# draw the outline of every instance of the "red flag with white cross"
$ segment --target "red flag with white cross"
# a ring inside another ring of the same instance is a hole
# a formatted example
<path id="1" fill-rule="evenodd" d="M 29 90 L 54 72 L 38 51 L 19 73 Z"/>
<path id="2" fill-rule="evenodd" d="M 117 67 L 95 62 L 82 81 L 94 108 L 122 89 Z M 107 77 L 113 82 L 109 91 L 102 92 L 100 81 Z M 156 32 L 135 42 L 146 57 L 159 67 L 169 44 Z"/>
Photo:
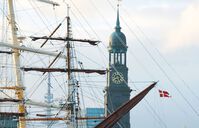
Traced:
<path id="1" fill-rule="evenodd" d="M 168 91 L 163 90 L 159 90 L 159 94 L 161 98 L 162 97 L 171 98 L 171 97 Z"/>

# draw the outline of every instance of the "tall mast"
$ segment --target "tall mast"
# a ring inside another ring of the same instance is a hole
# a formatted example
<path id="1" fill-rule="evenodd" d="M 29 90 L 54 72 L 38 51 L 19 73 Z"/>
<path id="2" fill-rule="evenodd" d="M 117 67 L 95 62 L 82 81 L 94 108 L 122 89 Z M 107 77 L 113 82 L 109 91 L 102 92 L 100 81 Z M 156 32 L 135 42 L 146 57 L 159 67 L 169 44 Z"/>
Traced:
<path id="1" fill-rule="evenodd" d="M 77 116 L 78 110 L 77 95 L 77 81 L 75 75 L 75 73 L 70 71 L 70 69 L 74 69 L 75 68 L 74 64 L 75 60 L 73 59 L 75 59 L 74 45 L 72 41 L 67 41 L 66 47 L 67 49 L 67 68 L 69 69 L 67 74 L 68 78 L 68 100 L 67 98 L 68 106 L 69 118 L 70 122 L 68 127 L 71 128 L 77 128 L 78 126 Z M 70 22 L 69 11 L 69 7 L 68 5 L 67 20 L 67 38 L 72 38 L 71 21 Z"/>
<path id="2" fill-rule="evenodd" d="M 25 114 L 25 107 L 24 102 L 23 104 L 24 96 L 23 87 L 21 74 L 20 69 L 20 57 L 19 59 L 20 53 L 18 49 L 13 49 L 13 52 L 15 53 L 12 54 L 13 58 L 13 64 L 15 68 L 14 70 L 15 74 L 15 82 L 17 83 L 15 83 L 18 88 L 19 86 L 19 89 L 15 90 L 16 92 L 17 99 L 22 101 L 20 104 L 19 102 L 18 108 L 18 112 L 21 113 Z M 8 0 L 9 6 L 10 20 L 12 35 L 12 39 L 13 45 L 19 46 L 19 43 L 17 39 L 17 29 L 15 20 L 15 16 L 13 6 L 13 0 Z M 19 128 L 25 128 L 26 124 L 24 120 L 23 122 L 21 119 L 25 119 L 25 116 L 21 116 L 20 118 L 19 116 Z"/>

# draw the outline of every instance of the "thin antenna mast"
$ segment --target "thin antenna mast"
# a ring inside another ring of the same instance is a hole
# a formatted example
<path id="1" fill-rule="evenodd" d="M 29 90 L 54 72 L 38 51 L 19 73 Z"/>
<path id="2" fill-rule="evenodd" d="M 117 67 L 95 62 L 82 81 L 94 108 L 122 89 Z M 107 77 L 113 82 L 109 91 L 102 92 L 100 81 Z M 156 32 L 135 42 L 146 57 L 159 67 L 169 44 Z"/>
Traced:
<path id="1" fill-rule="evenodd" d="M 51 91 L 52 86 L 51 85 L 51 74 L 49 71 L 48 76 L 48 83 L 46 84 L 48 84 L 47 88 L 47 92 L 45 96 L 45 100 L 46 98 L 45 102 L 50 106 L 53 102 L 53 95 Z M 52 115 L 51 108 L 51 107 L 48 107 L 46 110 L 46 114 L 49 119 Z M 48 121 L 47 124 L 48 127 L 51 122 Z"/>

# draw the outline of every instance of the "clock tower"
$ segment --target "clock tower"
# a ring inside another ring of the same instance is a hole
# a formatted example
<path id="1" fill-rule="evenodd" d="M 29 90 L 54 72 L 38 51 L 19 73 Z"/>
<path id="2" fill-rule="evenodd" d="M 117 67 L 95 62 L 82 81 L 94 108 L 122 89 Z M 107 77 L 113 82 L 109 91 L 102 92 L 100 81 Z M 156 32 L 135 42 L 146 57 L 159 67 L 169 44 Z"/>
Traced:
<path id="1" fill-rule="evenodd" d="M 119 6 L 118 4 L 117 13 L 117 17 L 115 31 L 111 34 L 109 42 L 109 66 L 108 81 L 108 85 L 105 90 L 106 90 L 105 95 L 105 103 L 106 115 L 108 115 L 113 112 L 121 106 L 130 99 L 130 91 L 131 91 L 128 85 L 128 69 L 126 64 L 127 60 L 127 56 L 126 55 L 127 49 L 126 38 L 124 34 L 121 31 L 119 16 Z M 130 128 L 130 117 L 129 113 L 122 118 L 120 120 L 113 128 Z"/>

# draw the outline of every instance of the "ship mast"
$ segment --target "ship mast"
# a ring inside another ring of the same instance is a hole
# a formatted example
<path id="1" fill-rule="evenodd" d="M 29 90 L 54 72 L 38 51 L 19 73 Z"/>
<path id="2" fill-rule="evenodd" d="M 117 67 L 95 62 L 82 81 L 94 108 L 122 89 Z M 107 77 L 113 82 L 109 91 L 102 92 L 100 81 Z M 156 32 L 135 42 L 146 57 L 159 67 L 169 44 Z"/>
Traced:
<path id="1" fill-rule="evenodd" d="M 69 119 L 70 121 L 68 127 L 71 128 L 77 128 L 78 126 L 77 116 L 78 110 L 78 102 L 76 98 L 78 93 L 77 90 L 78 85 L 75 75 L 75 73 L 70 71 L 70 69 L 74 69 L 75 68 L 74 63 L 75 56 L 74 55 L 74 46 L 72 41 L 67 41 L 66 47 L 67 51 L 67 62 L 66 62 L 68 70 L 67 74 L 68 80 L 68 100 L 67 98 L 68 105 L 67 110 L 68 108 Z M 69 7 L 67 4 L 67 38 L 72 38 L 71 22 L 69 14 Z"/>
<path id="2" fill-rule="evenodd" d="M 13 64 L 15 68 L 14 70 L 15 74 L 15 83 L 18 88 L 19 86 L 19 89 L 14 90 L 16 91 L 16 95 L 18 99 L 19 100 L 23 101 L 19 103 L 18 108 L 18 112 L 23 114 L 24 115 L 25 115 L 25 106 L 23 100 L 24 102 L 24 95 L 22 79 L 20 69 L 20 53 L 18 49 L 13 49 L 13 55 L 12 53 L 13 59 Z M 19 46 L 20 44 L 17 39 L 17 29 L 15 20 L 15 16 L 13 6 L 13 0 L 8 0 L 9 6 L 10 21 L 12 34 L 12 39 L 13 45 Z M 19 118 L 19 128 L 25 128 L 26 124 L 25 121 L 20 120 L 23 119 L 25 119 L 25 116 L 21 116 Z"/>
<path id="3" fill-rule="evenodd" d="M 48 73 L 53 72 L 66 72 L 67 74 L 66 78 L 67 76 L 68 97 L 65 104 L 63 105 L 62 109 L 65 108 L 67 114 L 65 118 L 60 118 L 54 117 L 56 118 L 30 119 L 25 119 L 23 120 L 30 121 L 43 120 L 47 121 L 51 120 L 55 121 L 56 120 L 63 120 L 67 121 L 67 128 L 78 128 L 78 124 L 79 120 L 87 119 L 89 118 L 79 118 L 79 107 L 78 86 L 78 82 L 76 78 L 76 73 L 97 73 L 101 75 L 107 74 L 105 73 L 108 71 L 104 70 L 86 69 L 78 69 L 75 65 L 75 61 L 76 57 L 74 47 L 74 43 L 77 42 L 83 43 L 87 43 L 94 46 L 98 44 L 100 41 L 95 40 L 81 39 L 74 39 L 72 36 L 71 24 L 71 20 L 69 16 L 69 8 L 68 6 L 67 18 L 66 16 L 67 22 L 67 33 L 66 37 L 63 38 L 59 37 L 57 38 L 52 36 L 61 25 L 60 23 L 57 28 L 52 32 L 50 36 L 37 37 L 31 36 L 32 40 L 35 41 L 40 39 L 44 39 L 46 41 L 40 46 L 43 47 L 48 40 L 51 40 L 62 41 L 66 42 L 65 48 L 66 50 L 66 68 L 51 68 L 52 65 L 58 57 L 61 57 L 61 51 L 47 68 L 36 68 L 32 67 L 32 68 L 21 67 L 20 69 L 24 71 L 37 71 L 45 73 L 48 72 Z"/>

